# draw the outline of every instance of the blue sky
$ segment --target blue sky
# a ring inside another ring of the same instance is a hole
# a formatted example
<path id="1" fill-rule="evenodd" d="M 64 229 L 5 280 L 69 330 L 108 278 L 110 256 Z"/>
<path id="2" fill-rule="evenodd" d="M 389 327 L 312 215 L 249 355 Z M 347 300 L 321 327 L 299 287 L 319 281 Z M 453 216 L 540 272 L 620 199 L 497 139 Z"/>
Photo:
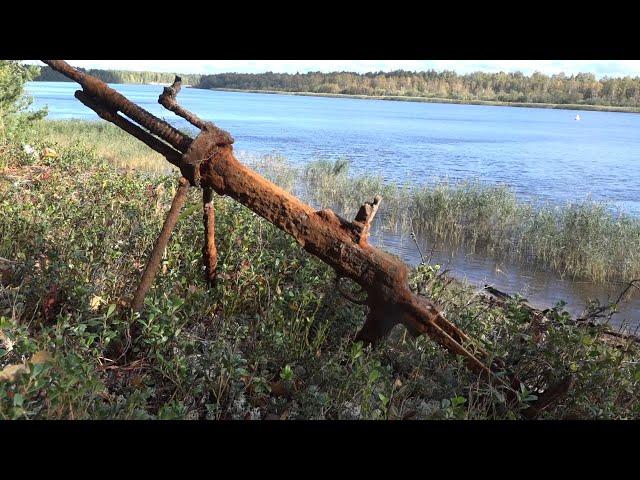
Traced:
<path id="1" fill-rule="evenodd" d="M 218 73 L 227 72 L 260 73 L 268 71 L 287 73 L 318 71 L 326 72 L 335 71 L 353 71 L 362 73 L 372 71 L 390 71 L 400 69 L 415 71 L 432 69 L 439 70 L 453 70 L 459 73 L 467 73 L 477 71 L 495 72 L 502 71 L 521 71 L 527 75 L 537 71 L 548 74 L 563 72 L 569 74 L 584 72 L 594 73 L 597 77 L 608 76 L 640 76 L 640 60 L 69 60 L 71 64 L 78 67 L 112 69 L 159 71 L 183 73 Z M 30 63 L 42 64 L 38 61 L 26 61 Z"/>

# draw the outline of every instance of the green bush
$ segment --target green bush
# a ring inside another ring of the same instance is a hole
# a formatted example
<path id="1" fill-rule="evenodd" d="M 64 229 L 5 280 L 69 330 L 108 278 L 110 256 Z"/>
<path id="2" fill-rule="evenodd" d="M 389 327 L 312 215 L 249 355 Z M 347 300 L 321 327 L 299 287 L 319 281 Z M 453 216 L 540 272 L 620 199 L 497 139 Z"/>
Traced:
<path id="1" fill-rule="evenodd" d="M 39 72 L 37 67 L 22 64 L 14 60 L 0 60 L 0 144 L 4 144 L 8 141 L 23 141 L 29 133 L 29 126 L 35 121 L 43 118 L 46 114 L 46 109 L 35 111 L 27 111 L 33 100 L 24 94 L 25 83 L 33 78 Z"/>

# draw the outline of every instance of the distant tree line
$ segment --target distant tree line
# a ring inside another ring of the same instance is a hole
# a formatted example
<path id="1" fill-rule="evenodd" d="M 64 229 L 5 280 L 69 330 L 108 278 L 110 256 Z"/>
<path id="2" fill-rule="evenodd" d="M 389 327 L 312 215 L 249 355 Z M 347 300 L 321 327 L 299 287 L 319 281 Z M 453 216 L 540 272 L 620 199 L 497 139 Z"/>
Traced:
<path id="1" fill-rule="evenodd" d="M 228 73 L 202 76 L 197 86 L 201 88 L 222 88 L 339 94 L 386 96 L 408 96 L 451 99 L 460 101 L 481 100 L 491 101 L 597 105 L 638 107 L 640 103 L 640 77 L 611 78 L 605 77 L 598 80 L 593 74 L 584 73 L 568 76 L 562 73 L 549 76 L 538 72 L 528 76 L 520 72 L 510 73 L 475 73 L 460 75 L 452 71 L 436 71 L 414 72 L 400 71 L 359 74 L 349 72 L 286 74 L 269 72 L 261 74 L 248 74 Z"/>
<path id="2" fill-rule="evenodd" d="M 115 70 L 89 69 L 77 68 L 79 70 L 92 75 L 107 83 L 124 84 L 148 84 L 152 83 L 171 84 L 175 77 L 174 73 L 139 71 Z M 36 81 L 71 81 L 71 80 L 47 66 L 42 66 L 39 73 L 33 80 Z M 183 85 L 194 85 L 199 83 L 201 75 L 197 74 L 178 74 L 182 79 Z"/>
<path id="3" fill-rule="evenodd" d="M 604 77 L 598 80 L 592 73 L 582 73 L 568 76 L 563 73 L 548 75 L 537 72 L 529 76 L 520 72 L 504 73 L 488 73 L 478 72 L 460 75 L 452 71 L 438 71 L 412 72 L 400 70 L 392 72 L 358 73 L 346 72 L 290 74 L 268 72 L 260 74 L 225 73 L 210 75 L 189 74 L 181 75 L 184 84 L 206 89 L 219 88 L 250 90 L 263 90 L 375 96 L 405 96 L 449 99 L 459 101 L 491 101 L 529 103 L 573 104 L 630 107 L 640 107 L 640 77 Z M 171 84 L 175 74 L 158 72 L 91 69 L 81 70 L 95 76 L 108 83 Z M 41 68 L 34 81 L 71 81 L 65 77 L 46 66 Z"/>

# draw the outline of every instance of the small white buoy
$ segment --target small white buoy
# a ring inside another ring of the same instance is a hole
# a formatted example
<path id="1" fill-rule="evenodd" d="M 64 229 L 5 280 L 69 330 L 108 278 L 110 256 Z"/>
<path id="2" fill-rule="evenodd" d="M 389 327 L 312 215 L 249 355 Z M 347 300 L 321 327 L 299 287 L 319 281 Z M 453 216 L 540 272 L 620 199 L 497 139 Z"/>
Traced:
<path id="1" fill-rule="evenodd" d="M 576 114 L 575 120 L 577 121 L 581 120 L 579 113 L 577 116 Z"/>

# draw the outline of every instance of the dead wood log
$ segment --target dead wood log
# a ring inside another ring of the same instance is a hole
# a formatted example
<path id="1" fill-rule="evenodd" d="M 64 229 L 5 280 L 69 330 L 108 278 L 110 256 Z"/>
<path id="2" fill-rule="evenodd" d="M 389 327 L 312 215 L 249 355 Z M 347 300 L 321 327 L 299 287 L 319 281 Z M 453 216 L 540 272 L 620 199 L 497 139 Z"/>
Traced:
<path id="1" fill-rule="evenodd" d="M 348 221 L 328 209 L 317 211 L 239 162 L 233 153 L 231 136 L 211 123 L 202 121 L 176 104 L 175 96 L 179 88 L 179 81 L 161 95 L 159 101 L 197 126 L 202 126 L 200 135 L 194 140 L 131 102 L 99 80 L 81 72 L 61 60 L 42 60 L 49 66 L 82 85 L 83 91 L 75 95 L 103 118 L 114 123 L 135 136 L 179 167 L 191 184 L 233 198 L 296 239 L 302 248 L 332 267 L 339 277 L 346 277 L 359 284 L 367 295 L 368 315 L 357 339 L 370 343 L 380 340 L 397 324 L 402 324 L 414 335 L 426 334 L 452 353 L 463 357 L 471 370 L 498 386 L 504 387 L 508 398 L 515 398 L 513 387 L 493 373 L 490 354 L 455 325 L 447 320 L 432 302 L 410 291 L 408 280 L 409 267 L 398 258 L 371 246 L 367 241 L 370 225 L 380 203 L 380 196 L 362 206 L 354 221 Z M 143 127 L 146 131 L 123 118 L 118 111 Z M 183 155 L 179 158 L 175 156 L 176 151 Z"/>

